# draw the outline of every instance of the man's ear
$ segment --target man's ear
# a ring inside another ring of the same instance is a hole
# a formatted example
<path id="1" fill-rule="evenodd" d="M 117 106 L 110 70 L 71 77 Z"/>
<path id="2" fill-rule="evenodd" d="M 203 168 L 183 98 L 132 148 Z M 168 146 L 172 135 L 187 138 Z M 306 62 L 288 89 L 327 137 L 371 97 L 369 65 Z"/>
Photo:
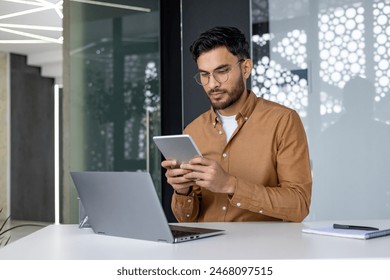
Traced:
<path id="1" fill-rule="evenodd" d="M 253 67 L 253 63 L 251 59 L 246 59 L 243 63 L 243 72 L 245 79 L 248 79 L 251 73 L 252 67 Z"/>

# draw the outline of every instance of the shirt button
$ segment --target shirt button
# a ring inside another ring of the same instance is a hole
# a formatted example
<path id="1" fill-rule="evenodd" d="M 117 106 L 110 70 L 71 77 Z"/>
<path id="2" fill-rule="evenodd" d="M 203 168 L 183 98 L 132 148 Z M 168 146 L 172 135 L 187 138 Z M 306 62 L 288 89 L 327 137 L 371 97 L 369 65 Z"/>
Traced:
<path id="1" fill-rule="evenodd" d="M 189 213 L 188 215 L 187 213 L 186 217 L 190 217 Z"/>
<path id="2" fill-rule="evenodd" d="M 222 135 L 224 133 L 221 131 L 219 131 L 219 134 Z"/>
<path id="3" fill-rule="evenodd" d="M 248 117 L 245 117 L 244 120 L 247 121 L 248 119 Z"/>
<path id="4" fill-rule="evenodd" d="M 235 204 L 237 205 L 235 206 L 240 207 L 241 205 L 241 203 L 239 202 Z"/>
<path id="5" fill-rule="evenodd" d="M 225 206 L 223 206 L 222 209 L 224 211 L 226 211 L 227 207 Z"/>
<path id="6" fill-rule="evenodd" d="M 192 200 L 190 199 L 188 199 L 188 203 L 191 203 Z"/>
<path id="7" fill-rule="evenodd" d="M 225 153 L 224 152 L 222 156 L 225 158 L 227 157 L 227 154 Z"/>
<path id="8" fill-rule="evenodd" d="M 263 210 L 260 210 L 259 213 L 262 214 L 263 212 Z"/>

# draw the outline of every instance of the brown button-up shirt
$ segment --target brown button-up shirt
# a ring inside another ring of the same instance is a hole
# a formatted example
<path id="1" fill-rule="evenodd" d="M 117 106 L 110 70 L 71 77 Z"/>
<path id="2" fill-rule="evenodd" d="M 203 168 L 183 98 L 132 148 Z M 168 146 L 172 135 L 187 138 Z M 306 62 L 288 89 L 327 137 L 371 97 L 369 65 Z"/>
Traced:
<path id="1" fill-rule="evenodd" d="M 185 128 L 184 133 L 191 135 L 204 157 L 217 161 L 225 171 L 236 178 L 236 189 L 233 195 L 214 193 L 195 185 L 189 195 L 174 194 L 172 200 L 172 209 L 178 221 L 183 222 L 267 221 L 278 220 L 300 222 L 308 215 L 311 197 L 312 181 L 307 140 L 304 128 L 298 114 L 293 110 L 273 102 L 258 97 L 250 91 L 246 102 L 236 118 L 238 126 L 227 144 L 226 137 L 221 122 L 213 109 L 202 114 Z"/>

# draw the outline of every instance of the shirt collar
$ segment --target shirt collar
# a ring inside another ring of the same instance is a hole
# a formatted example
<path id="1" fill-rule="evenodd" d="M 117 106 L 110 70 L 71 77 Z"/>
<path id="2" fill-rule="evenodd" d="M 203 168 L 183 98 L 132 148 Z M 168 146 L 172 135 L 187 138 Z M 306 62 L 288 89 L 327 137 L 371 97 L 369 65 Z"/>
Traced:
<path id="1" fill-rule="evenodd" d="M 248 91 L 248 97 L 245 102 L 238 114 L 236 115 L 236 119 L 242 118 L 246 120 L 247 119 L 248 119 L 254 110 L 256 106 L 258 97 L 255 95 L 253 91 Z M 214 127 L 219 121 L 219 117 L 217 113 L 215 111 L 211 105 L 210 112 L 210 120 Z"/>

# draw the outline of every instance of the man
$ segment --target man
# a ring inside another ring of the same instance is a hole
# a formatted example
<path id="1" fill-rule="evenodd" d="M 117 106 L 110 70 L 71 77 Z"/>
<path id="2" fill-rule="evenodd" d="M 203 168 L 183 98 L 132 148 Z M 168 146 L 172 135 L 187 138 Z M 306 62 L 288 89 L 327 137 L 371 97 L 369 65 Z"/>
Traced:
<path id="1" fill-rule="evenodd" d="M 172 211 L 179 222 L 281 221 L 289 221 L 300 222 L 308 215 L 311 196 L 312 182 L 307 141 L 304 129 L 300 119 L 296 112 L 281 105 L 259 98 L 246 88 L 246 81 L 249 77 L 252 69 L 252 62 L 249 56 L 249 45 L 241 31 L 233 27 L 215 27 L 203 33 L 192 45 L 190 49 L 199 71 L 194 78 L 203 88 L 211 104 L 211 109 L 198 117 L 184 129 L 184 133 L 191 135 L 204 157 L 195 157 L 190 162 L 177 166 L 176 160 L 164 160 L 161 165 L 166 169 L 167 182 L 175 189 L 172 200 Z"/>

